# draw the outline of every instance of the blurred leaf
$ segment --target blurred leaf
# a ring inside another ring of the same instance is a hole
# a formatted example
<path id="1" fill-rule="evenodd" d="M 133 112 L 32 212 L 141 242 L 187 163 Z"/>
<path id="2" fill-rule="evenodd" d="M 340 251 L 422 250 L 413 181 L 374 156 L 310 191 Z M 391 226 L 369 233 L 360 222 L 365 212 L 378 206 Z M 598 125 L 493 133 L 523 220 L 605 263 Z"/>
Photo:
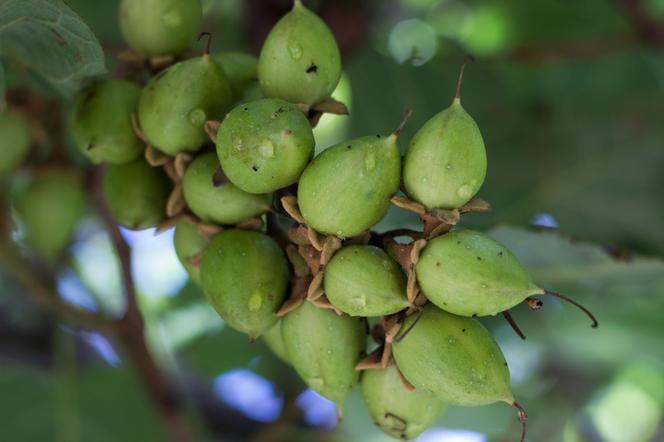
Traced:
<path id="1" fill-rule="evenodd" d="M 6 85 L 5 74 L 3 65 L 0 61 L 0 112 L 4 112 L 6 105 L 5 97 Z"/>
<path id="2" fill-rule="evenodd" d="M 0 39 L 2 43 L 2 55 L 11 58 L 35 71 L 49 82 L 53 88 L 65 96 L 70 97 L 79 89 L 86 78 L 106 73 L 104 56 L 101 46 L 87 24 L 70 8 L 62 0 L 5 0 L 0 7 Z"/>

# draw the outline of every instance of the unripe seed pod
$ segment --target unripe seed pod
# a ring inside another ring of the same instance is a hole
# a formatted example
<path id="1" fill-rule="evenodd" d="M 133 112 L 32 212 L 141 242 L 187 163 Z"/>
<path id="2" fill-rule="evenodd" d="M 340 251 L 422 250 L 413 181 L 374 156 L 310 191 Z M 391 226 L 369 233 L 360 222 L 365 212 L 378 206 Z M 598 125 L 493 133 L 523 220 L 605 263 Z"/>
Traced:
<path id="1" fill-rule="evenodd" d="M 210 139 L 203 128 L 206 121 L 221 119 L 232 103 L 232 94 L 228 80 L 221 67 L 207 54 L 199 57 L 180 62 L 168 68 L 152 79 L 142 91 L 138 107 L 138 117 L 141 129 L 152 145 L 164 153 L 174 155 L 180 152 L 195 152 Z"/>
<path id="2" fill-rule="evenodd" d="M 235 329 L 248 334 L 253 340 L 273 326 L 278 320 L 276 312 L 283 302 L 285 298 L 289 275 L 287 261 L 278 245 L 264 233 L 234 229 L 225 231 L 216 236 L 204 251 L 201 263 L 201 280 L 203 289 L 213 307 L 228 324 Z"/>
<path id="3" fill-rule="evenodd" d="M 304 218 L 309 225 L 321 233 L 332 234 L 342 237 L 351 237 L 361 233 L 377 223 L 385 216 L 390 204 L 390 198 L 397 192 L 400 182 L 401 162 L 396 133 L 386 137 L 363 137 L 333 146 L 324 151 L 312 161 L 302 174 L 298 189 L 298 204 Z"/>
<path id="4" fill-rule="evenodd" d="M 188 47 L 194 39 L 199 31 L 202 18 L 202 6 L 200 0 L 122 0 L 119 11 L 119 23 L 124 38 L 131 48 L 140 53 L 147 56 L 153 56 L 179 53 Z"/>
<path id="5" fill-rule="evenodd" d="M 365 405 L 376 425 L 389 436 L 400 439 L 414 439 L 431 426 L 443 413 L 447 407 L 445 403 L 428 391 L 418 389 L 411 391 L 405 388 L 395 365 L 393 364 L 384 369 L 372 369 L 363 371 L 360 383 L 361 391 Z"/>
<path id="6" fill-rule="evenodd" d="M 406 278 L 399 265 L 382 250 L 373 246 L 349 245 L 336 252 L 325 268 L 324 281 L 325 293 L 332 304 L 340 310 L 352 316 L 382 316 L 396 313 L 409 306 L 406 293 Z"/>
<path id="7" fill-rule="evenodd" d="M 482 233 L 468 230 L 450 232 L 431 240 L 424 249 L 416 266 L 416 272 L 419 286 L 427 298 L 440 308 L 452 313 L 463 316 L 479 316 L 494 315 L 509 309 L 533 295 L 544 294 L 544 290 L 537 286 L 516 258 L 506 247 Z"/>
<path id="8" fill-rule="evenodd" d="M 411 197 L 429 209 L 437 208 L 452 209 L 461 207 L 474 197 L 483 184 L 487 169 L 487 160 L 484 142 L 477 124 L 461 105 L 460 94 L 460 87 L 463 69 L 457 88 L 457 93 L 451 106 L 432 117 L 416 134 L 410 144 L 404 158 L 403 180 L 406 190 Z"/>
<path id="9" fill-rule="evenodd" d="M 217 152 L 224 172 L 231 182 L 244 191 L 252 193 L 265 193 L 272 192 L 296 182 L 314 154 L 315 141 L 310 123 L 301 111 L 291 104 L 280 99 L 263 99 L 236 107 L 226 117 L 219 128 L 217 142 Z"/>
<path id="10" fill-rule="evenodd" d="M 290 364 L 288 357 L 287 352 L 283 338 L 281 328 L 282 321 L 278 320 L 270 329 L 263 333 L 261 337 L 269 349 L 280 359 L 286 364 Z"/>
<path id="11" fill-rule="evenodd" d="M 38 173 L 24 190 L 18 196 L 15 203 L 16 210 L 25 229 L 27 243 L 43 257 L 48 260 L 52 260 L 58 257 L 71 241 L 76 228 L 86 209 L 86 197 L 80 176 L 67 170 L 52 169 Z"/>
<path id="12" fill-rule="evenodd" d="M 75 103 L 70 120 L 70 124 L 73 137 L 81 152 L 95 164 L 105 162 L 115 164 L 120 164 L 132 161 L 140 156 L 144 150 L 144 146 L 134 133 L 131 123 L 131 114 L 136 110 L 141 91 L 140 87 L 130 82 L 121 80 L 108 80 L 95 85 L 80 94 Z"/>
<path id="13" fill-rule="evenodd" d="M 139 230 L 154 227 L 163 221 L 166 216 L 166 206 L 169 195 L 172 189 L 172 184 L 162 169 L 152 168 L 144 159 L 140 158 L 130 163 L 119 165 L 109 165 L 106 170 L 103 187 L 109 210 L 118 223 L 130 229 Z"/>
<path id="14" fill-rule="evenodd" d="M 339 50 L 335 39 L 329 28 L 319 17 L 304 6 L 300 0 L 295 0 L 293 9 L 280 20 L 271 31 L 264 44 L 259 58 L 258 77 L 263 91 L 267 97 L 280 98 L 295 103 L 313 105 L 329 97 L 339 82 L 341 74 L 341 62 Z"/>
<path id="15" fill-rule="evenodd" d="M 509 372 L 502 352 L 488 331 L 476 320 L 451 314 L 439 309 L 431 304 L 427 304 L 420 316 L 416 314 L 409 316 L 401 327 L 400 333 L 393 345 L 393 352 L 397 365 L 407 380 L 418 389 L 430 391 L 442 400 L 450 404 L 469 406 L 485 405 L 500 401 L 514 404 L 514 398 L 510 388 Z"/>
<path id="16" fill-rule="evenodd" d="M 364 320 L 344 315 L 339 316 L 332 310 L 319 309 L 309 302 L 305 302 L 299 307 L 282 318 L 282 333 L 289 360 L 299 375 L 310 388 L 337 404 L 340 408 L 358 380 L 359 374 L 354 368 L 364 354 L 366 337 Z"/>
<path id="17" fill-rule="evenodd" d="M 177 223 L 173 238 L 175 251 L 179 260 L 191 278 L 195 283 L 200 285 L 200 263 L 192 263 L 191 259 L 201 254 L 210 241 L 207 236 L 203 235 L 199 230 L 197 225 L 186 219 L 182 219 Z"/>
<path id="18" fill-rule="evenodd" d="M 6 111 L 0 115 L 0 140 L 2 140 L 2 148 L 0 151 L 0 176 L 13 171 L 25 158 L 29 152 L 31 144 L 31 138 L 30 127 L 23 117 L 17 113 L 10 111 Z"/>
<path id="19" fill-rule="evenodd" d="M 258 59 L 254 56 L 248 53 L 236 51 L 224 51 L 213 56 L 214 60 L 222 67 L 230 83 L 233 94 L 234 100 L 239 100 L 245 93 L 249 89 L 255 85 L 258 85 L 258 76 L 257 72 L 258 66 Z"/>
<path id="20" fill-rule="evenodd" d="M 183 178 L 183 191 L 185 200 L 191 211 L 203 221 L 225 225 L 236 224 L 264 213 L 269 209 L 272 199 L 272 194 L 255 195 L 242 191 L 230 182 L 219 184 L 214 182 L 215 174 L 219 169 L 219 162 L 215 153 L 206 153 L 196 158 L 187 168 Z"/>

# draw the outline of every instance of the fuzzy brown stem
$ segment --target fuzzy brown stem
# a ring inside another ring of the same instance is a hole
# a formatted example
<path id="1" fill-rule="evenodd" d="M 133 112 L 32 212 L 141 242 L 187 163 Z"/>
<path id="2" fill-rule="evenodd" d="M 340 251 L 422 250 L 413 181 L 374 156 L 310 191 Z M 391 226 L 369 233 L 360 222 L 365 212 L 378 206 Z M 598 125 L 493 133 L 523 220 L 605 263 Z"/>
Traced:
<path id="1" fill-rule="evenodd" d="M 511 327 L 515 332 L 522 340 L 526 340 L 526 336 L 525 335 L 520 328 L 509 312 L 509 311 L 506 310 L 502 312 L 502 314 L 507 321 Z"/>
<path id="2" fill-rule="evenodd" d="M 575 306 L 584 312 L 592 321 L 591 327 L 594 328 L 598 327 L 598 322 L 594 315 L 585 307 L 579 303 L 566 296 L 556 292 L 548 290 L 544 290 L 544 295 L 556 297 L 569 303 Z"/>
<path id="3" fill-rule="evenodd" d="M 528 418 L 528 416 L 525 410 L 517 401 L 513 401 L 512 404 L 518 411 L 518 418 L 521 424 L 521 433 L 520 442 L 524 442 L 526 435 L 526 429 L 527 431 L 526 425 Z"/>
<path id="4" fill-rule="evenodd" d="M 461 96 L 461 90 L 465 69 L 467 64 L 476 60 L 472 55 L 468 54 L 465 58 L 460 69 L 460 72 L 458 77 L 456 86 L 454 100 L 460 100 Z"/>

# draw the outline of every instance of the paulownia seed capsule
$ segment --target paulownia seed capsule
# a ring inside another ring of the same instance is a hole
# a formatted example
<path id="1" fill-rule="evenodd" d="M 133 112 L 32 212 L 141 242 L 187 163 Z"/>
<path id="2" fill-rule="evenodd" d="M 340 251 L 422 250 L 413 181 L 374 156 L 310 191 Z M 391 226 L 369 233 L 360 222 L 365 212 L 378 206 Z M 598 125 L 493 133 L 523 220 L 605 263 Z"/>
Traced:
<path id="1" fill-rule="evenodd" d="M 254 340 L 277 322 L 276 312 L 283 302 L 285 298 L 289 275 L 287 261 L 278 245 L 268 236 L 259 232 L 231 229 L 218 234 L 207 247 L 203 254 L 200 271 L 202 287 L 212 305 L 222 318 L 233 328 L 247 334 Z"/>
<path id="2" fill-rule="evenodd" d="M 8 110 L 0 115 L 0 138 L 2 141 L 2 149 L 0 152 L 0 176 L 13 171 L 25 158 L 29 152 L 31 144 L 31 135 L 29 126 L 22 116 L 15 112 Z"/>
<path id="3" fill-rule="evenodd" d="M 393 364 L 384 369 L 372 369 L 363 371 L 360 383 L 361 391 L 364 403 L 372 418 L 378 427 L 391 437 L 402 439 L 414 439 L 427 429 L 442 415 L 446 408 L 446 404 L 429 391 L 418 389 L 411 391 L 405 388 L 395 365 Z"/>
<path id="4" fill-rule="evenodd" d="M 315 14 L 305 7 L 300 0 L 295 0 L 293 9 L 276 24 L 265 41 L 259 58 L 258 75 L 261 88 L 267 97 L 279 98 L 295 103 L 313 105 L 329 97 L 339 82 L 341 74 L 341 60 L 338 46 L 334 37 L 327 25 Z"/>
<path id="5" fill-rule="evenodd" d="M 183 191 L 185 200 L 191 211 L 204 221 L 214 223 L 227 225 L 236 224 L 264 213 L 268 210 L 272 200 L 272 194 L 257 195 L 248 193 L 239 189 L 231 182 L 215 183 L 215 175 L 220 169 L 217 157 L 214 153 L 206 153 L 196 158 L 186 169 L 183 179 Z"/>
<path id="6" fill-rule="evenodd" d="M 211 240 L 199 231 L 197 225 L 186 219 L 181 219 L 176 226 L 173 239 L 175 252 L 179 260 L 191 278 L 196 284 L 200 284 L 200 262 L 196 263 L 191 260 L 200 255 Z"/>
<path id="7" fill-rule="evenodd" d="M 336 252 L 325 268 L 324 281 L 325 293 L 332 304 L 340 310 L 352 316 L 382 316 L 397 313 L 408 306 L 406 294 L 406 278 L 399 265 L 382 250 L 373 246 L 349 245 Z"/>
<path id="8" fill-rule="evenodd" d="M 299 307 L 282 318 L 282 333 L 289 360 L 297 372 L 307 385 L 318 393 L 335 402 L 340 408 L 358 380 L 360 373 L 354 369 L 364 353 L 366 336 L 364 320 L 344 315 L 339 316 L 334 311 L 319 309 L 309 302 L 305 302 Z"/>

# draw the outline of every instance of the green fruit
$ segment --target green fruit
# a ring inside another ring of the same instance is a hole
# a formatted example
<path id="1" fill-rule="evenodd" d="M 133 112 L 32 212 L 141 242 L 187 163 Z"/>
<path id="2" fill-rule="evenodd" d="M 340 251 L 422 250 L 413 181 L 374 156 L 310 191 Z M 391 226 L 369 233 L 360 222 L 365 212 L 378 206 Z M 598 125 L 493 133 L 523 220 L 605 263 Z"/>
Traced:
<path id="1" fill-rule="evenodd" d="M 236 51 L 229 51 L 219 53 L 213 56 L 214 60 L 222 67 L 228 78 L 233 92 L 234 99 L 238 99 L 243 96 L 246 90 L 258 84 L 257 78 L 258 60 L 255 56 L 247 53 Z"/>
<path id="2" fill-rule="evenodd" d="M 315 158 L 301 175 L 298 191 L 298 203 L 303 216 L 308 224 L 320 233 L 333 234 L 342 237 L 351 237 L 361 233 L 377 223 L 385 216 L 390 204 L 390 199 L 397 191 L 400 183 L 401 161 L 396 134 L 386 137 L 362 137 L 330 147 Z"/>
<path id="3" fill-rule="evenodd" d="M 141 158 L 130 163 L 119 165 L 109 165 L 106 170 L 104 181 L 104 191 L 109 210 L 118 223 L 130 229 L 139 230 L 154 227 L 164 220 L 167 201 L 172 190 L 172 184 L 162 169 L 153 168 Z"/>
<path id="4" fill-rule="evenodd" d="M 263 333 L 261 337 L 269 349 L 280 359 L 285 363 L 289 364 L 287 352 L 283 338 L 281 328 L 282 320 L 278 320 L 270 329 Z"/>
<path id="5" fill-rule="evenodd" d="M 0 175 L 8 173 L 14 170 L 25 158 L 28 154 L 31 146 L 31 132 L 28 123 L 17 113 L 10 111 L 6 111 L 0 115 L 0 138 L 2 141 L 2 147 L 0 151 Z"/>
<path id="6" fill-rule="evenodd" d="M 215 175 L 220 166 L 217 157 L 214 153 L 206 153 L 196 158 L 187 168 L 183 178 L 183 190 L 185 201 L 193 213 L 205 222 L 227 225 L 236 224 L 264 213 L 268 210 L 272 201 L 271 194 L 258 195 L 250 194 L 239 189 L 229 182 L 216 186 L 214 180 Z"/>
<path id="7" fill-rule="evenodd" d="M 179 53 L 188 47 L 195 38 L 200 29 L 202 18 L 202 8 L 200 0 L 122 0 L 119 11 L 119 22 L 122 33 L 126 41 L 132 49 L 146 56 L 153 56 Z"/>
<path id="8" fill-rule="evenodd" d="M 129 162 L 137 158 L 143 153 L 144 145 L 135 135 L 131 123 L 131 114 L 136 110 L 141 90 L 138 86 L 128 81 L 116 80 L 109 80 L 97 84 L 80 94 L 76 101 L 71 115 L 70 124 L 73 137 L 81 152 L 94 163 L 98 164 L 103 162 L 118 164 Z"/>
<path id="9" fill-rule="evenodd" d="M 266 96 L 280 98 L 295 103 L 302 103 L 313 105 L 329 97 L 339 82 L 341 74 L 341 62 L 339 50 L 335 38 L 325 23 L 316 15 L 296 0 L 293 9 L 280 20 L 271 31 L 263 45 L 259 59 L 258 72 L 259 81 Z"/>
<path id="10" fill-rule="evenodd" d="M 251 193 L 268 193 L 290 185 L 296 182 L 314 154 L 315 142 L 311 126 L 304 114 L 293 105 L 278 99 L 264 99 L 239 106 L 229 113 L 219 128 L 217 142 L 217 152 L 225 174 L 238 188 Z"/>
<path id="11" fill-rule="evenodd" d="M 397 365 L 407 380 L 418 389 L 432 392 L 440 399 L 451 404 L 467 406 L 485 405 L 500 401 L 514 404 L 514 398 L 510 388 L 509 372 L 502 352 L 488 331 L 476 320 L 451 314 L 439 309 L 431 304 L 427 304 L 417 322 L 402 340 L 396 339 L 393 345 L 393 352 Z M 407 318 L 401 328 L 400 334 L 406 332 L 419 315 L 415 314 Z"/>
<path id="12" fill-rule="evenodd" d="M 396 366 L 392 364 L 387 369 L 372 369 L 364 371 L 360 382 L 361 392 L 365 405 L 376 425 L 387 434 L 392 437 L 400 439 L 414 439 L 431 426 L 442 415 L 446 408 L 446 404 L 430 392 L 422 390 L 409 391 L 403 385 Z"/>
<path id="13" fill-rule="evenodd" d="M 287 261 L 278 245 L 269 237 L 261 233 L 234 229 L 225 231 L 216 236 L 204 251 L 201 264 L 201 278 L 202 286 L 211 304 L 227 324 L 255 339 L 274 325 L 278 319 L 275 313 L 280 307 L 285 299 L 289 276 Z"/>
<path id="14" fill-rule="evenodd" d="M 359 372 L 354 369 L 364 353 L 366 336 L 364 320 L 344 315 L 339 316 L 334 311 L 320 309 L 305 301 L 300 307 L 286 315 L 282 320 L 282 333 L 289 360 L 299 375 L 310 388 L 341 406 L 359 379 Z"/>
<path id="15" fill-rule="evenodd" d="M 177 223 L 174 234 L 174 246 L 177 257 L 191 278 L 195 283 L 200 285 L 200 265 L 195 265 L 189 260 L 195 256 L 201 254 L 210 241 L 207 237 L 200 232 L 197 225 L 186 219 L 182 219 Z"/>
<path id="16" fill-rule="evenodd" d="M 182 152 L 195 152 L 210 139 L 203 128 L 207 120 L 221 120 L 233 101 L 229 82 L 220 66 L 207 54 L 201 57 L 190 59 L 176 64 L 163 71 L 149 82 L 142 92 L 138 107 L 138 118 L 142 131 L 153 146 L 170 156 Z"/>
<path id="17" fill-rule="evenodd" d="M 424 249 L 416 266 L 417 281 L 422 291 L 429 300 L 440 308 L 452 313 L 463 316 L 479 316 L 494 315 L 513 307 L 533 295 L 544 294 L 544 290 L 537 286 L 515 257 L 506 247 L 484 234 L 469 230 L 452 232 L 438 237 L 430 241 Z"/>
<path id="18" fill-rule="evenodd" d="M 48 260 L 52 260 L 58 257 L 71 241 L 78 223 L 85 213 L 86 207 L 86 196 L 81 177 L 73 171 L 52 169 L 37 174 L 23 191 L 18 195 L 15 206 L 20 219 L 25 230 L 26 242 L 37 251 L 40 255 Z"/>
<path id="19" fill-rule="evenodd" d="M 483 138 L 475 121 L 462 107 L 459 92 L 461 81 L 460 77 L 456 95 L 451 106 L 432 117 L 415 135 L 409 146 L 404 159 L 403 179 L 406 190 L 411 197 L 429 209 L 437 208 L 448 209 L 459 208 L 468 202 L 477 194 L 485 179 L 487 168 L 487 159 Z"/>
<path id="20" fill-rule="evenodd" d="M 399 265 L 382 250 L 378 247 L 358 245 L 349 245 L 336 252 L 325 268 L 324 281 L 325 293 L 332 304 L 340 310 L 352 316 L 382 316 L 396 313 L 409 306 L 406 295 L 406 278 Z"/>

